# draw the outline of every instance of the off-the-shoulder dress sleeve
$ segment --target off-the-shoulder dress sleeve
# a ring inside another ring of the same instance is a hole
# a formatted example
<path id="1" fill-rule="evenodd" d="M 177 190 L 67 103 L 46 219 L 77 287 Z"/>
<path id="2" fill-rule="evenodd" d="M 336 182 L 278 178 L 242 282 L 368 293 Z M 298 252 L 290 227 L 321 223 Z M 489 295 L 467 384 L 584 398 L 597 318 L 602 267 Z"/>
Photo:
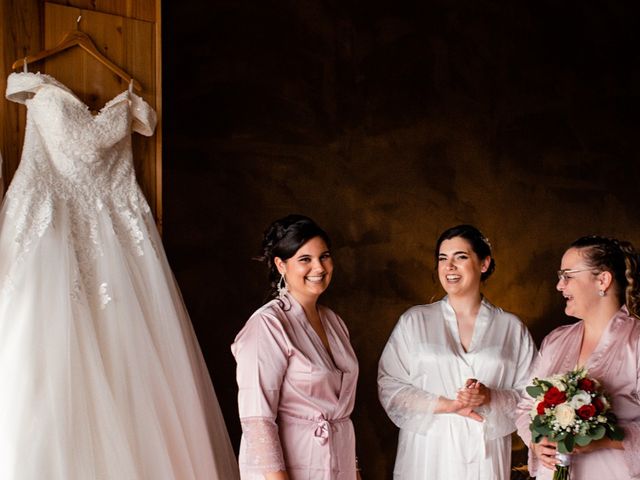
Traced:
<path id="1" fill-rule="evenodd" d="M 39 89 L 49 81 L 51 77 L 39 74 L 26 72 L 27 73 L 16 73 L 14 72 L 9 75 L 7 79 L 7 86 L 5 95 L 8 100 L 18 103 L 24 104 L 36 94 Z"/>
<path id="2" fill-rule="evenodd" d="M 393 331 L 384 349 L 379 362 L 378 373 L 378 390 L 380 402 L 391 420 L 400 428 L 419 433 L 425 433 L 431 425 L 439 396 L 421 389 L 413 385 L 411 381 L 410 361 L 411 351 L 411 336 L 405 330 L 405 323 L 402 316 Z"/>
<path id="3" fill-rule="evenodd" d="M 129 96 L 132 115 L 132 130 L 145 136 L 152 136 L 155 129 L 157 121 L 157 116 L 155 110 L 141 97 L 134 93 L 130 93 Z"/>
<path id="4" fill-rule="evenodd" d="M 243 470 L 260 474 L 286 470 L 276 422 L 281 387 L 287 367 L 290 350 L 289 343 L 281 323 L 275 316 L 265 313 L 253 315 L 238 335 L 232 349 L 237 362 L 237 381 L 239 388 L 238 402 L 243 434 L 240 459 L 240 465 Z"/>

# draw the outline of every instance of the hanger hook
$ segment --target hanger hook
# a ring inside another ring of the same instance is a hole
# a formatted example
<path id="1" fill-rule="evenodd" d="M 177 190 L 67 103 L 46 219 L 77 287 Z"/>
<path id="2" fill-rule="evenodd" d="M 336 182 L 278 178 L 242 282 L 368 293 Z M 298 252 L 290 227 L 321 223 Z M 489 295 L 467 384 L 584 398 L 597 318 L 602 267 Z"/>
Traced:
<path id="1" fill-rule="evenodd" d="M 77 17 L 76 24 L 76 29 L 79 29 L 79 25 L 82 18 L 82 15 L 80 15 Z"/>
<path id="2" fill-rule="evenodd" d="M 27 62 L 28 57 L 26 55 L 23 60 L 23 71 L 24 73 L 28 73 L 28 60 Z"/>

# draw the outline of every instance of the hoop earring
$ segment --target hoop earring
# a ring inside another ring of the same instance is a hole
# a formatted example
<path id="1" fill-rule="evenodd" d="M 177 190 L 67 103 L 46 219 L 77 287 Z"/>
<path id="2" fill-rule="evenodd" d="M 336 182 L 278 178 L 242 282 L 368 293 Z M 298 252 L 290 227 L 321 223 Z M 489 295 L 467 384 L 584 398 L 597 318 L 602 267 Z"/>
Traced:
<path id="1" fill-rule="evenodd" d="M 598 294 L 599 294 L 600 297 L 604 297 L 606 294 L 607 293 L 603 290 L 599 290 Z"/>
<path id="2" fill-rule="evenodd" d="M 281 299 L 285 296 L 288 291 L 288 287 L 283 273 L 281 276 L 276 286 L 278 294 L 278 298 Z"/>

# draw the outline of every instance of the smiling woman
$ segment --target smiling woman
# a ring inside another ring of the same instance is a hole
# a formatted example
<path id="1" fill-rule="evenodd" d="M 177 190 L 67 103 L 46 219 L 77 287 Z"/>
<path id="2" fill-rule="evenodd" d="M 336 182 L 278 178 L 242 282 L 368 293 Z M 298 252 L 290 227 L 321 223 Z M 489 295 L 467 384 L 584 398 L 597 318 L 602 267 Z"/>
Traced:
<path id="1" fill-rule="evenodd" d="M 273 223 L 264 234 L 262 260 L 267 264 L 273 299 L 254 313 L 236 338 L 232 350 L 237 362 L 238 400 L 240 417 L 243 431 L 239 459 L 242 480 L 352 480 L 358 477 L 355 454 L 355 434 L 349 417 L 353 409 L 358 372 L 358 363 L 350 343 L 347 327 L 339 316 L 329 309 L 317 304 L 317 300 L 330 284 L 333 271 L 329 237 L 312 219 L 299 215 L 290 215 Z"/>
<path id="2" fill-rule="evenodd" d="M 294 297 L 314 303 L 329 285 L 333 271 L 333 262 L 326 240 L 317 235 L 301 246 L 292 258 L 285 260 L 279 257 L 274 257 L 274 263 L 289 291 Z"/>
<path id="3" fill-rule="evenodd" d="M 380 359 L 378 379 L 380 401 L 391 419 L 401 429 L 393 478 L 405 480 L 436 480 L 471 478 L 483 480 L 506 480 L 510 477 L 511 434 L 515 429 L 513 413 L 521 390 L 526 386 L 530 364 L 535 353 L 535 346 L 527 329 L 516 317 L 490 304 L 480 293 L 481 284 L 494 272 L 495 266 L 488 240 L 472 225 L 459 225 L 444 232 L 437 241 L 435 255 L 439 280 L 448 296 L 437 303 L 413 307 L 402 315 L 389 340 Z"/>
<path id="4" fill-rule="evenodd" d="M 545 337 L 531 376 L 542 378 L 555 374 L 562 374 L 578 366 L 588 369 L 590 376 L 599 380 L 611 397 L 613 410 L 625 434 L 623 442 L 605 438 L 591 442 L 588 446 L 575 448 L 572 453 L 571 479 L 584 480 L 593 478 L 626 479 L 640 478 L 640 375 L 638 367 L 640 360 L 640 274 L 638 253 L 629 242 L 598 236 L 584 236 L 572 243 L 562 258 L 556 287 L 566 301 L 565 313 L 581 321 L 557 328 Z M 538 443 L 531 443 L 530 414 L 534 399 L 526 395 L 519 406 L 518 432 L 529 448 L 529 471 L 539 479 L 551 479 L 556 463 L 556 445 L 545 437 Z"/>

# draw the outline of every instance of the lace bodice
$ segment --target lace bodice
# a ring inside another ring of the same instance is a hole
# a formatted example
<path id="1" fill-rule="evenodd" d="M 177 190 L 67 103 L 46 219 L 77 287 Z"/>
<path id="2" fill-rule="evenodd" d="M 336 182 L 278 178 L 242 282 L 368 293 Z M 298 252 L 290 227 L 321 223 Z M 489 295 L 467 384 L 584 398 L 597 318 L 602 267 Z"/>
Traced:
<path id="1" fill-rule="evenodd" d="M 34 242 L 53 226 L 65 222 L 69 224 L 68 237 L 77 254 L 81 278 L 78 282 L 98 292 L 103 301 L 109 298 L 106 287 L 97 280 L 91 266 L 91 258 L 101 254 L 102 244 L 98 230 L 98 220 L 101 213 L 107 213 L 114 232 L 122 245 L 136 255 L 142 255 L 139 245 L 147 230 L 141 223 L 149 220 L 150 209 L 136 181 L 131 148 L 131 132 L 135 131 L 148 136 L 153 134 L 156 122 L 155 112 L 142 98 L 128 91 L 123 92 L 111 100 L 95 115 L 72 91 L 48 74 L 26 73 L 13 73 L 9 76 L 6 95 L 9 100 L 25 104 L 28 108 L 24 145 L 20 165 L 7 192 L 4 208 L 16 230 L 15 235 L 18 256 L 29 250 Z"/>

